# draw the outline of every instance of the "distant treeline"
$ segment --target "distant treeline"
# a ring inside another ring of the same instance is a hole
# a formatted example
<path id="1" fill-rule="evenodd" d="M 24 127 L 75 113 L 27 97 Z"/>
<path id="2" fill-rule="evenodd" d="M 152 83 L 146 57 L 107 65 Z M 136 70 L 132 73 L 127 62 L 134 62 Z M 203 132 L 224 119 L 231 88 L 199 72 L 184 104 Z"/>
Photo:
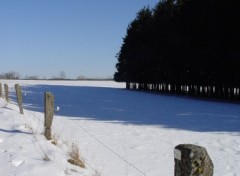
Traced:
<path id="1" fill-rule="evenodd" d="M 60 71 L 58 76 L 54 76 L 51 78 L 44 78 L 46 77 L 40 78 L 40 77 L 36 75 L 32 76 L 28 76 L 22 77 L 21 78 L 20 73 L 13 71 L 9 71 L 11 72 L 1 73 L 0 74 L 0 79 L 15 80 L 20 80 L 18 79 L 25 80 L 50 80 L 57 81 L 61 80 L 68 81 L 72 81 L 76 80 L 76 81 L 80 80 L 87 81 L 113 81 L 113 77 L 107 76 L 109 77 L 92 77 L 78 76 L 78 77 L 74 79 L 68 78 L 66 77 L 66 73 L 64 71 Z"/>
<path id="2" fill-rule="evenodd" d="M 12 71 L 11 72 L 1 73 L 0 75 L 0 79 L 16 79 L 14 80 L 19 79 L 20 79 L 20 74 L 18 72 Z"/>
<path id="3" fill-rule="evenodd" d="M 132 89 L 160 91 L 171 93 L 220 98 L 233 99 L 240 99 L 239 91 L 240 85 L 240 24 L 239 20 L 240 12 L 240 3 L 236 0 L 163 0 L 158 3 L 153 10 L 145 7 L 138 12 L 136 17 L 128 26 L 126 35 L 123 39 L 123 43 L 117 56 L 118 62 L 116 65 L 117 71 L 114 76 L 114 79 L 119 82 L 126 82 L 127 88 Z"/>

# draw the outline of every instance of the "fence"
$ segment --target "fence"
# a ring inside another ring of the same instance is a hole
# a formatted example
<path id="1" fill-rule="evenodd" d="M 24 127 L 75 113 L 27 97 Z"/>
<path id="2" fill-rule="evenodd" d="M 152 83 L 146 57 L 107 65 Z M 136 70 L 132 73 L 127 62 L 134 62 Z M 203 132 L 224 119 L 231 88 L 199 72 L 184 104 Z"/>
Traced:
<path id="1" fill-rule="evenodd" d="M 212 161 L 208 154 L 206 149 L 203 147 L 190 144 L 181 144 L 176 146 L 174 150 L 174 159 L 175 165 L 174 172 L 174 176 L 213 176 L 213 172 L 214 168 Z M 45 92 L 44 95 L 44 135 L 47 140 L 52 140 L 51 127 L 53 122 L 54 110 L 54 98 L 53 94 L 49 92 Z M 99 143 L 119 158 L 128 165 L 135 169 L 138 173 L 142 175 L 147 176 L 147 174 L 130 162 L 124 157 L 119 154 L 112 149 L 94 135 L 90 133 L 87 129 L 73 121 L 79 128 L 81 128 L 89 135 L 95 139 L 95 141 Z M 20 111 L 20 114 L 23 114 L 22 101 L 22 94 L 20 85 L 16 84 L 15 87 L 17 98 L 18 103 Z M 6 101 L 9 102 L 8 93 L 8 85 L 4 83 L 5 97 Z M 2 95 L 2 85 L 0 82 L 0 98 Z M 87 163 L 92 169 L 96 171 L 89 163 Z"/>
<path id="2" fill-rule="evenodd" d="M 17 97 L 17 101 L 19 106 L 20 114 L 23 114 L 22 99 L 22 93 L 21 88 L 19 84 L 15 84 L 15 88 Z"/>
<path id="3" fill-rule="evenodd" d="M 2 97 L 2 84 L 0 82 L 0 97 Z"/>
<path id="4" fill-rule="evenodd" d="M 5 98 L 8 103 L 9 101 L 9 96 L 8 85 L 6 84 L 4 84 Z"/>
<path id="5" fill-rule="evenodd" d="M 53 119 L 54 111 L 54 96 L 49 92 L 45 92 L 44 97 L 44 126 L 45 130 L 44 131 L 44 136 L 49 140 L 51 140 L 52 139 L 51 134 L 51 128 Z"/>

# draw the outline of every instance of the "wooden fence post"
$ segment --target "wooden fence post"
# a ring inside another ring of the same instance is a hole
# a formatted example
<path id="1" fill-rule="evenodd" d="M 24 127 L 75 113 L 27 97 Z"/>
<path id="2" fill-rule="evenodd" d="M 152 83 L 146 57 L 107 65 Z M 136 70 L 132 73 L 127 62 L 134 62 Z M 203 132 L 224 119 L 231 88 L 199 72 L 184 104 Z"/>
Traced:
<path id="1" fill-rule="evenodd" d="M 9 95 L 8 90 L 8 85 L 6 84 L 4 84 L 5 98 L 8 103 L 9 101 L 9 96 L 8 93 Z"/>
<path id="2" fill-rule="evenodd" d="M 212 161 L 209 156 L 205 148 L 203 147 L 190 144 L 181 144 L 177 146 L 176 146 L 174 150 L 174 155 L 175 167 L 174 176 L 213 176 L 213 171 L 214 167 Z"/>
<path id="3" fill-rule="evenodd" d="M 53 139 L 51 137 L 51 128 L 53 119 L 54 111 L 54 96 L 49 92 L 45 92 L 44 97 L 44 106 L 45 110 L 44 119 L 44 129 L 45 127 L 44 136 L 49 140 Z"/>
<path id="4" fill-rule="evenodd" d="M 0 82 L 0 97 L 2 97 L 2 84 Z"/>
<path id="5" fill-rule="evenodd" d="M 19 106 L 20 114 L 23 114 L 22 99 L 22 93 L 21 88 L 19 84 L 15 84 L 15 88 L 17 97 L 18 104 Z"/>

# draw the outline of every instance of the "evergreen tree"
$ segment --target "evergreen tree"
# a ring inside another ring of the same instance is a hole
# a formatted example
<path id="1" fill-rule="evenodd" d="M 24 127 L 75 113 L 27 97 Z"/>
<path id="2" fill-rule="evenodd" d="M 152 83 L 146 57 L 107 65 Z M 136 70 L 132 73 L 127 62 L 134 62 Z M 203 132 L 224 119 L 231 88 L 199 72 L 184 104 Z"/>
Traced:
<path id="1" fill-rule="evenodd" d="M 225 0 L 163 0 L 158 3 L 153 10 L 145 7 L 138 12 L 136 17 L 129 25 L 121 49 L 117 55 L 118 61 L 116 66 L 117 70 L 114 76 L 115 81 L 127 82 L 128 88 L 149 89 L 164 91 L 169 91 L 173 93 L 187 93 L 191 95 L 225 98 L 240 97 L 239 90 L 240 92 L 240 34 L 239 36 L 240 26 L 238 20 L 240 5 L 236 0 L 231 1 Z M 167 89 L 170 85 L 171 89 Z"/>

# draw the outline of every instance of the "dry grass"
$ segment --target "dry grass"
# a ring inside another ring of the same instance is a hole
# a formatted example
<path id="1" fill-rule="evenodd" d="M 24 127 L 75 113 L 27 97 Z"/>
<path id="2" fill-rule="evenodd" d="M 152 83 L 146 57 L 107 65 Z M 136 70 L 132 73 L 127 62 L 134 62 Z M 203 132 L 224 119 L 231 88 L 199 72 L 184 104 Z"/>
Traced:
<path id="1" fill-rule="evenodd" d="M 50 161 L 50 159 L 45 152 L 44 155 L 43 160 L 46 161 Z"/>
<path id="2" fill-rule="evenodd" d="M 82 168 L 85 168 L 85 165 L 82 158 L 81 158 L 78 146 L 75 146 L 77 145 L 73 143 L 71 147 L 71 149 L 69 153 L 70 159 L 68 159 L 68 162 L 74 165 L 78 166 Z"/>
<path id="3" fill-rule="evenodd" d="M 54 145 L 58 145 L 58 142 L 60 137 L 54 134 L 52 135 L 52 139 L 51 143 Z"/>
<path id="4" fill-rule="evenodd" d="M 67 175 L 72 175 L 72 173 L 77 173 L 79 172 L 75 169 L 67 169 L 63 172 Z"/>
<path id="5" fill-rule="evenodd" d="M 26 129 L 30 130 L 30 132 L 34 134 L 34 131 L 32 125 L 30 125 L 26 123 L 24 124 Z"/>

